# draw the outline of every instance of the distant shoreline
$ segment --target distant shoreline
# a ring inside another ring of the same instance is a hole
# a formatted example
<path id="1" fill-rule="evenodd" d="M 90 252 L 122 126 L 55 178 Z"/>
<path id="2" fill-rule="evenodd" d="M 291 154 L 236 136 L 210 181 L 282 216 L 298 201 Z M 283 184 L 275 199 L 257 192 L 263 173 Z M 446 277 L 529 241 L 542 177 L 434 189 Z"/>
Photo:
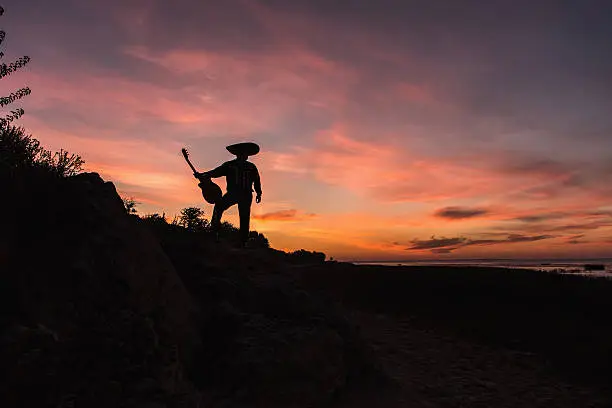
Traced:
<path id="1" fill-rule="evenodd" d="M 537 259 L 531 258 L 477 258 L 455 259 L 415 259 L 393 260 L 345 260 L 344 262 L 359 264 L 395 264 L 399 263 L 406 264 L 502 264 L 543 264 L 588 264 L 597 263 L 612 264 L 612 258 L 607 257 L 605 258 L 541 258 Z"/>
<path id="2" fill-rule="evenodd" d="M 451 260 L 407 261 L 356 261 L 346 262 L 358 266 L 407 267 L 461 267 L 465 268 L 474 267 L 478 267 L 504 269 L 512 270 L 521 269 L 533 270 L 543 272 L 552 272 L 572 274 L 594 277 L 601 277 L 612 278 L 612 259 L 608 258 L 602 258 L 598 259 L 569 259 L 515 260 L 500 259 L 490 260 Z"/>

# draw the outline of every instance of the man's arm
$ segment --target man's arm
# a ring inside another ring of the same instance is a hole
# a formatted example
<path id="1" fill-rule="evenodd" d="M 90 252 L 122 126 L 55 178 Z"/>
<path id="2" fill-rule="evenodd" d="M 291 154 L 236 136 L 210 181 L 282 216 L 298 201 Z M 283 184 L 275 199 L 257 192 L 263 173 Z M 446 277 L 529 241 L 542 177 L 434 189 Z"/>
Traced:
<path id="1" fill-rule="evenodd" d="M 256 201 L 258 204 L 261 200 L 262 191 L 261 186 L 260 176 L 258 171 L 256 167 L 254 169 L 254 188 L 257 195 L 256 197 Z"/>
<path id="2" fill-rule="evenodd" d="M 223 163 L 223 164 L 212 170 L 206 172 L 200 173 L 195 174 L 195 177 L 199 179 L 199 178 L 204 177 L 214 177 L 212 178 L 221 177 L 227 175 L 227 168 L 226 163 Z"/>

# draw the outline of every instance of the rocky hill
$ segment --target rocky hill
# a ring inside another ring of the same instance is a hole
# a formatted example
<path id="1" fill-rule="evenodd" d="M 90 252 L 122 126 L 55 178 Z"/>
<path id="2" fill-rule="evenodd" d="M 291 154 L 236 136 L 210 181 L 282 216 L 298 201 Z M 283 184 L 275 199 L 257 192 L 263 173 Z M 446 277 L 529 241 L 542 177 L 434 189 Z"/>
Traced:
<path id="1" fill-rule="evenodd" d="M 292 266 L 280 252 L 269 249 L 237 250 L 175 226 L 149 224 L 127 212 L 113 185 L 92 172 L 64 178 L 33 170 L 3 179 L 4 194 L 1 211 L 5 218 L 0 235 L 0 300 L 2 308 L 0 320 L 0 407 L 201 407 L 205 406 L 300 407 L 325 406 L 357 388 L 388 384 L 369 349 L 338 304 L 302 290 L 291 274 Z"/>

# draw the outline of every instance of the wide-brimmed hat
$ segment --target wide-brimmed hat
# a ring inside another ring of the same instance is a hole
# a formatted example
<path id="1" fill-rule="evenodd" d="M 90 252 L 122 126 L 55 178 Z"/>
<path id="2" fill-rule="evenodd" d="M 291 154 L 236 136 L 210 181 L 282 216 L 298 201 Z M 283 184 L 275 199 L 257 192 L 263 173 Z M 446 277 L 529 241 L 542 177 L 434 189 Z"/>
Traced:
<path id="1" fill-rule="evenodd" d="M 255 155 L 260 152 L 260 147 L 256 143 L 250 142 L 245 142 L 243 143 L 239 143 L 227 146 L 226 149 L 231 153 L 235 155 L 244 155 L 251 156 Z"/>

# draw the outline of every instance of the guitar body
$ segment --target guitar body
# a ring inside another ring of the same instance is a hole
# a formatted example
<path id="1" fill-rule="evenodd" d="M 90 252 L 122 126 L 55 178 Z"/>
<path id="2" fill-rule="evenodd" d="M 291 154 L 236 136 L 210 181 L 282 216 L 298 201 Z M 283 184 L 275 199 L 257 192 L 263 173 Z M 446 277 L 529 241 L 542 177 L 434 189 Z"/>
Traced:
<path id="1" fill-rule="evenodd" d="M 200 181 L 198 185 L 201 189 L 202 195 L 206 202 L 210 204 L 214 204 L 220 201 L 223 194 L 221 188 L 210 179 L 212 178 L 202 177 L 197 179 Z M 182 152 L 184 157 L 190 167 L 194 173 L 198 173 L 192 164 L 189 159 L 187 150 L 183 147 Z"/>
<path id="2" fill-rule="evenodd" d="M 222 195 L 222 191 L 220 187 L 209 178 L 203 178 L 198 185 L 201 190 L 203 198 L 210 204 L 214 204 L 221 200 Z"/>

